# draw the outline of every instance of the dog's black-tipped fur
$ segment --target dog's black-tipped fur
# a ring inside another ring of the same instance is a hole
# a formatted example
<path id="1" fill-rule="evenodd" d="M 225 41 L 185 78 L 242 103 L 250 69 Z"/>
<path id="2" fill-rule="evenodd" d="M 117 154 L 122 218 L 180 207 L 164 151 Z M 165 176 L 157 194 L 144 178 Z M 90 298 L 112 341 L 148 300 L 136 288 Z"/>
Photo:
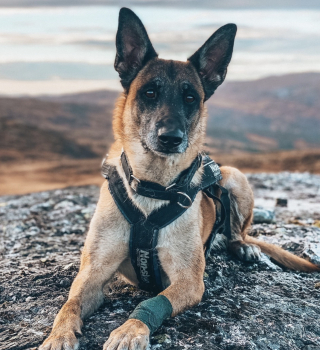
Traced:
<path id="1" fill-rule="evenodd" d="M 214 92 L 219 85 L 224 81 L 227 71 L 228 64 L 230 63 L 232 56 L 235 36 L 237 31 L 237 26 L 234 24 L 227 24 L 218 29 L 192 56 L 188 58 L 188 59 L 196 69 L 201 79 L 205 93 L 205 100 L 207 100 Z"/>

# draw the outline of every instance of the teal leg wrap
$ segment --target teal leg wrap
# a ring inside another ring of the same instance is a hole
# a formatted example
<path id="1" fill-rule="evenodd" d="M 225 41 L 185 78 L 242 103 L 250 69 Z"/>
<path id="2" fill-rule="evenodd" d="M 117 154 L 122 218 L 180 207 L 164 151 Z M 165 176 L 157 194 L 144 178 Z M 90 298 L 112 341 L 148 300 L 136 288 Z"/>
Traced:
<path id="1" fill-rule="evenodd" d="M 161 326 L 162 322 L 171 315 L 173 310 L 170 301 L 166 297 L 162 295 L 158 295 L 158 296 L 144 301 L 139 304 L 129 317 L 129 319 L 137 319 L 141 321 L 147 325 L 150 330 L 150 335 L 157 329 Z"/>

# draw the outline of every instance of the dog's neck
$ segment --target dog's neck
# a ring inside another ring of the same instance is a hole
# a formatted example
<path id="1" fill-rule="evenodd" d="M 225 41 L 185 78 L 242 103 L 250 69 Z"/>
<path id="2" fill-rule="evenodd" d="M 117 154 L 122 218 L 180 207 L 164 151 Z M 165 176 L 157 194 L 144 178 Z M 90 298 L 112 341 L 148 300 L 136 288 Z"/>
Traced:
<path id="1" fill-rule="evenodd" d="M 132 151 L 138 147 L 125 147 L 124 150 L 127 156 L 133 172 L 133 175 L 139 179 L 152 182 L 155 182 L 164 186 L 168 186 L 181 172 L 189 167 L 201 150 L 197 147 L 189 147 L 186 152 L 179 154 L 174 154 L 167 156 L 161 156 L 156 154 L 149 150 L 141 150 L 141 152 Z"/>

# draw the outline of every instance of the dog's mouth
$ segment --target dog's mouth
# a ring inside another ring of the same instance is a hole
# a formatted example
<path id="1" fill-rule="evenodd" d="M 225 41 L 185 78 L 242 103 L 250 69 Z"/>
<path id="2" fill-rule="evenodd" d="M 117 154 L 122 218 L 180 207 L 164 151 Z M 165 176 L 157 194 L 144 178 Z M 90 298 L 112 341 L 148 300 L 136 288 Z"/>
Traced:
<path id="1" fill-rule="evenodd" d="M 154 143 L 143 142 L 145 141 L 141 140 L 141 143 L 144 149 L 149 152 L 152 152 L 157 155 L 163 157 L 167 157 L 176 154 L 181 154 L 185 152 L 188 146 L 188 142 L 185 142 L 174 147 L 164 147 L 158 144 L 154 145 L 152 144 Z"/>
<path id="2" fill-rule="evenodd" d="M 184 151 L 179 150 L 179 147 L 177 147 L 173 149 L 158 150 L 154 151 L 165 156 L 166 155 L 177 154 L 184 153 Z"/>

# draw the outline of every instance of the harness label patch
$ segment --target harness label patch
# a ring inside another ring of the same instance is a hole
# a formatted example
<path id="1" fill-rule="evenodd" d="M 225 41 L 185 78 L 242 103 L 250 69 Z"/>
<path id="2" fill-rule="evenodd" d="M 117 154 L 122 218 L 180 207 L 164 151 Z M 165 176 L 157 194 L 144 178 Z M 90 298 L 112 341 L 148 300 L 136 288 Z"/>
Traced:
<path id="1" fill-rule="evenodd" d="M 148 262 L 150 258 L 150 252 L 143 250 L 138 250 L 138 259 L 137 263 L 140 268 L 140 273 L 142 281 L 146 283 L 150 283 L 150 276 L 148 272 Z"/>

